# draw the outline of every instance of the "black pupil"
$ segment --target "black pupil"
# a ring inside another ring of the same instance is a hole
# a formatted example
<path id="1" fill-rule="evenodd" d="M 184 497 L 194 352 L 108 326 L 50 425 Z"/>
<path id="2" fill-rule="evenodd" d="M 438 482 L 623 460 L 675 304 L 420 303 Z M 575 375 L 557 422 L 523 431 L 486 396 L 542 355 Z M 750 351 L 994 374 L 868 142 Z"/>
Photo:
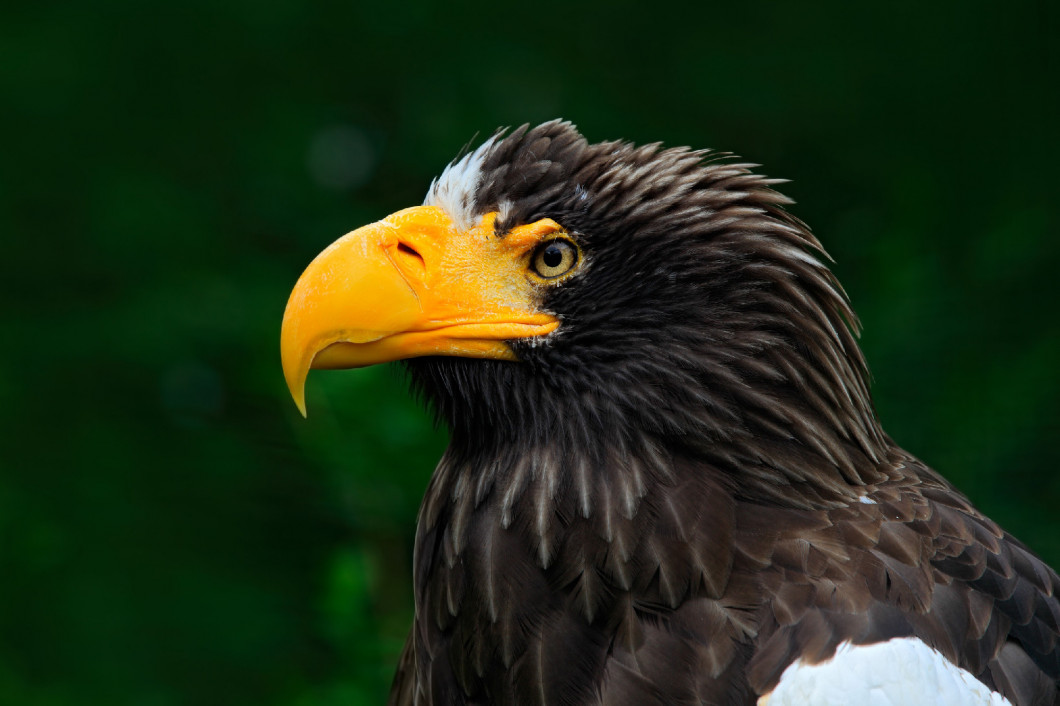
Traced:
<path id="1" fill-rule="evenodd" d="M 543 261 L 546 266 L 550 268 L 558 267 L 563 262 L 563 253 L 561 248 L 557 244 L 552 244 L 547 246 L 543 254 Z"/>

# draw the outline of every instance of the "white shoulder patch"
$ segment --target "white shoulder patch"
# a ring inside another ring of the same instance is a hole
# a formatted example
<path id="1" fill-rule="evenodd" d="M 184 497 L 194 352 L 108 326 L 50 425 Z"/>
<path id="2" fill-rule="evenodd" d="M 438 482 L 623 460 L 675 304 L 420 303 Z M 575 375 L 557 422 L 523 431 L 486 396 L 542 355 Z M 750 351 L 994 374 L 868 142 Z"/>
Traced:
<path id="1" fill-rule="evenodd" d="M 854 646 L 847 642 L 840 645 L 832 659 L 815 665 L 807 665 L 798 660 L 785 670 L 776 688 L 758 700 L 760 706 L 1012 706 L 1008 700 L 991 690 L 969 673 L 950 662 L 940 653 L 916 638 L 896 638 L 889 641 L 870 645 Z"/>
<path id="2" fill-rule="evenodd" d="M 440 207 L 447 213 L 459 229 L 467 230 L 476 225 L 472 208 L 474 196 L 480 185 L 482 176 L 481 169 L 486 154 L 496 141 L 496 137 L 491 137 L 472 152 L 446 167 L 442 174 L 432 182 L 423 205 Z"/>

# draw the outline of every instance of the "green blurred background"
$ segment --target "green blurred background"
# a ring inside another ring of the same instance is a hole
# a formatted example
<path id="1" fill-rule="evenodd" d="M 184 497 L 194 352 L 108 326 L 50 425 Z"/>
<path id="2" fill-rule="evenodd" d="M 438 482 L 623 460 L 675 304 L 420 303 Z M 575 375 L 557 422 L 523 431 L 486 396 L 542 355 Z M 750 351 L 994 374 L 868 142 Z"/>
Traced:
<path id="1" fill-rule="evenodd" d="M 891 436 L 947 475 L 987 511 L 1054 564 L 1060 564 L 1060 461 L 1057 170 L 1057 3 L 1046 2 L 849 3 L 541 3 L 530 5 L 187 0 L 179 5 L 99 0 L 90 5 L 24 4 L 0 15 L 0 237 L 3 244 L 0 373 L 0 704 L 159 706 L 194 704 L 314 706 L 381 703 L 409 623 L 411 543 L 417 502 L 446 438 L 408 398 L 396 367 L 313 375 L 308 384 L 309 420 L 299 417 L 283 384 L 278 355 L 279 323 L 288 292 L 303 267 L 326 243 L 352 228 L 421 201 L 432 176 L 477 132 L 560 116 L 576 121 L 590 139 L 624 138 L 731 150 L 794 182 L 784 188 L 831 252 L 863 322 L 879 411 Z"/>

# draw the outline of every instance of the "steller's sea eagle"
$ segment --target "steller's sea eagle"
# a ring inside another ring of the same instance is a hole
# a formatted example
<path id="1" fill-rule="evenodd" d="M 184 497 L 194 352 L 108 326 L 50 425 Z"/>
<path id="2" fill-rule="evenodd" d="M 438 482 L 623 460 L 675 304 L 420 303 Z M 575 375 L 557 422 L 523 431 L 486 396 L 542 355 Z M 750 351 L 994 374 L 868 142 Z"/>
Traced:
<path id="1" fill-rule="evenodd" d="M 1060 580 L 1055 572 L 978 510 L 946 480 L 895 444 L 880 427 L 870 395 L 854 312 L 809 229 L 787 211 L 775 184 L 726 154 L 621 142 L 588 143 L 570 123 L 556 121 L 499 134 L 452 162 L 432 184 L 425 202 L 345 235 L 315 258 L 298 281 L 284 315 L 281 345 L 285 380 L 304 414 L 303 384 L 310 368 L 350 368 L 406 358 L 411 380 L 451 431 L 451 441 L 433 476 L 420 511 L 414 555 L 415 619 L 394 681 L 391 704 L 490 704 L 520 706 L 729 704 L 894 706 L 914 704 L 1058 705 Z"/>

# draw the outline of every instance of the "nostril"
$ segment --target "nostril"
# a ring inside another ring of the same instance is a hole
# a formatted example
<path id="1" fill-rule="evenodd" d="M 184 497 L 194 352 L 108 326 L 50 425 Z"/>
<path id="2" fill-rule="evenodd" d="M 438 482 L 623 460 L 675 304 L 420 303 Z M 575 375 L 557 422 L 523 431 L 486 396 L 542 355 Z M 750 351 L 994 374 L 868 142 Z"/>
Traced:
<path id="1" fill-rule="evenodd" d="M 408 255 L 414 256 L 422 261 L 422 256 L 413 248 L 407 244 L 403 242 L 398 244 L 398 249 L 402 252 Z"/>
<path id="2" fill-rule="evenodd" d="M 397 245 L 397 251 L 407 258 L 414 258 L 417 264 L 420 268 L 424 267 L 424 261 L 419 252 L 410 245 L 404 242 L 399 242 Z"/>

